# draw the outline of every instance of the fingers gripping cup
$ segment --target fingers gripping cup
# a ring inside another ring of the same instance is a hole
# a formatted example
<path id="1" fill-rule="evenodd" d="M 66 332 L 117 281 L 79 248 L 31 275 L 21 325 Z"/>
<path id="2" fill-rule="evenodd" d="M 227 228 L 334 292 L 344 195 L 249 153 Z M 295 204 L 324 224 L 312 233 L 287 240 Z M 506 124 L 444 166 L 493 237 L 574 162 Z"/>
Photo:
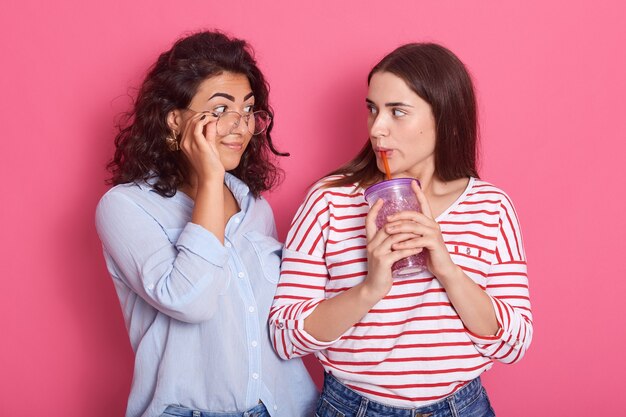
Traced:
<path id="1" fill-rule="evenodd" d="M 409 210 L 420 211 L 420 207 L 416 197 L 411 187 L 411 183 L 415 180 L 410 178 L 398 178 L 380 182 L 369 187 L 364 191 L 364 196 L 371 208 L 380 198 L 385 202 L 377 215 L 376 222 L 378 230 L 385 225 L 387 217 L 398 212 Z M 426 269 L 426 253 L 422 252 L 395 262 L 392 266 L 392 275 L 395 279 L 414 275 L 423 271 Z"/>

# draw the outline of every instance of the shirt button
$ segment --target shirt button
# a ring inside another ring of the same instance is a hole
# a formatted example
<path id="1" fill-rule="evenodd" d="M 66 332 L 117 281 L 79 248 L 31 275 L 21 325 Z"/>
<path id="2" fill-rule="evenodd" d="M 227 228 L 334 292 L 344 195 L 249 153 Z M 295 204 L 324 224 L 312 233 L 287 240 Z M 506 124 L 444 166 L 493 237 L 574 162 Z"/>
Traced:
<path id="1" fill-rule="evenodd" d="M 284 327 L 284 323 L 280 322 L 280 324 L 279 322 L 277 326 L 279 329 L 283 329 Z"/>
<path id="2" fill-rule="evenodd" d="M 258 345 L 258 342 L 256 341 L 252 341 L 251 344 L 254 348 L 255 347 Z"/>
<path id="3" fill-rule="evenodd" d="M 239 278 L 242 278 L 246 275 L 242 272 L 239 272 L 238 275 Z"/>
<path id="4" fill-rule="evenodd" d="M 253 306 L 249 306 L 248 311 L 251 313 L 255 311 L 255 308 Z"/>
<path id="5" fill-rule="evenodd" d="M 151 290 L 155 289 L 154 288 L 154 286 L 155 285 L 152 284 L 148 285 L 148 289 Z"/>
<path id="6" fill-rule="evenodd" d="M 240 221 L 240 218 L 237 217 L 233 220 L 237 223 L 240 223 L 241 219 Z"/>
<path id="7" fill-rule="evenodd" d="M 253 373 L 252 376 L 252 378 L 256 380 L 257 379 L 259 378 L 259 374 L 257 373 Z"/>
<path id="8" fill-rule="evenodd" d="M 231 248 L 232 246 L 230 242 L 226 242 L 225 245 L 226 247 Z"/>
<path id="9" fill-rule="evenodd" d="M 279 409 L 278 408 L 277 405 L 274 405 L 273 408 L 275 410 Z"/>

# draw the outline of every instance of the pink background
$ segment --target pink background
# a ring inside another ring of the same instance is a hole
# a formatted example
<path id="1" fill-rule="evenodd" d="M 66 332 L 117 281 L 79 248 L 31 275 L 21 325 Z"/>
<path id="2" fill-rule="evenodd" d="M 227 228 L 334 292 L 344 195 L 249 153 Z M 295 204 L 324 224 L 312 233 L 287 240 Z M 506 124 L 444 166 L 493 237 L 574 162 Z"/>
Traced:
<path id="1" fill-rule="evenodd" d="M 626 134 L 626 99 L 625 6 L 619 1 L 496 2 L 492 1 L 336 1 L 297 2 L 117 1 L 4 1 L 0 18 L 2 150 L 0 177 L 4 179 L 0 208 L 1 276 L 0 415 L 122 416 L 131 379 L 132 355 L 115 291 L 105 269 L 93 223 L 94 207 L 106 189 L 104 164 L 112 153 L 113 119 L 129 105 L 128 93 L 138 86 L 148 65 L 179 36 L 189 30 L 217 27 L 251 41 L 272 87 L 271 97 L 276 113 L 275 142 L 293 155 L 282 164 L 288 176 L 282 187 L 270 196 L 282 239 L 309 183 L 352 156 L 366 138 L 364 102 L 367 70 L 382 56 L 403 42 L 433 40 L 447 45 L 469 66 L 477 82 L 482 127 L 482 177 L 505 189 L 514 200 L 522 222 L 528 258 L 535 323 L 534 342 L 524 361 L 512 366 L 497 364 L 483 378 L 499 416 L 556 416 L 615 415 L 623 396 L 621 389 L 626 371 L 623 295 L 626 290 L 624 198 L 624 157 Z M 308 365 L 319 383 L 321 369 L 311 360 Z"/>

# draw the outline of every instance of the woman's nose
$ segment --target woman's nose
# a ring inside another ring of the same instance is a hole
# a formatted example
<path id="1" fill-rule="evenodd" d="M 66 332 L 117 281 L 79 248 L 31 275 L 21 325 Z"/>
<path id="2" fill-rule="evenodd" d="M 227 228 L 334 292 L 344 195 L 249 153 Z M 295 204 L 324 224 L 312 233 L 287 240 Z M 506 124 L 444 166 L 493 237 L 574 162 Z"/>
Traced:
<path id="1" fill-rule="evenodd" d="M 389 130 L 387 121 L 384 115 L 379 114 L 375 117 L 371 123 L 369 131 L 371 137 L 376 138 L 389 136 Z"/>
<path id="2" fill-rule="evenodd" d="M 248 121 L 244 115 L 240 114 L 237 120 L 234 124 L 231 131 L 233 133 L 244 135 L 248 132 Z"/>

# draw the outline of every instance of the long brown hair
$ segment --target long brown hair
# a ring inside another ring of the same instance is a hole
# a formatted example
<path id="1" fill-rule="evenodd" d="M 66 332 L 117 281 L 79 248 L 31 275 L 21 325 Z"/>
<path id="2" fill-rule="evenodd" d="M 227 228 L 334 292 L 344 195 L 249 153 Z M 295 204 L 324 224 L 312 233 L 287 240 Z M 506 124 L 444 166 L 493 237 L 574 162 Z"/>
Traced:
<path id="1" fill-rule="evenodd" d="M 147 75 L 140 89 L 132 110 L 128 112 L 120 125 L 115 141 L 116 150 L 113 158 L 107 165 L 113 176 L 108 182 L 116 185 L 155 178 L 152 188 L 162 196 L 171 197 L 187 179 L 189 167 L 182 152 L 173 152 L 167 147 L 166 139 L 170 133 L 167 123 L 167 114 L 174 109 L 183 109 L 188 107 L 200 84 L 206 79 L 224 72 L 243 74 L 248 78 L 255 98 L 255 110 L 265 110 L 273 117 L 273 112 L 268 102 L 269 88 L 262 73 L 257 65 L 250 47 L 245 41 L 229 37 L 217 31 L 204 31 L 179 39 L 169 50 L 161 54 Z M 290 155 L 278 152 L 271 141 L 272 122 L 265 132 L 252 138 L 237 167 L 230 172 L 243 181 L 249 188 L 252 194 L 258 197 L 261 192 L 269 189 L 279 181 L 282 171 L 273 163 L 271 154 L 285 156 Z"/>
<path id="2" fill-rule="evenodd" d="M 464 64 L 449 50 L 441 45 L 430 43 L 411 43 L 399 47 L 382 59 L 368 74 L 368 86 L 373 74 L 380 72 L 389 72 L 404 80 L 408 87 L 431 106 L 436 126 L 435 165 L 435 174 L 444 181 L 448 181 L 464 177 L 478 177 L 476 166 L 477 160 L 478 131 L 476 102 L 472 80 Z M 328 174 L 342 176 L 324 183 L 324 187 L 342 186 L 354 184 L 365 186 L 382 179 L 383 175 L 377 167 L 375 154 L 368 139 L 358 154 L 349 162 Z"/>

